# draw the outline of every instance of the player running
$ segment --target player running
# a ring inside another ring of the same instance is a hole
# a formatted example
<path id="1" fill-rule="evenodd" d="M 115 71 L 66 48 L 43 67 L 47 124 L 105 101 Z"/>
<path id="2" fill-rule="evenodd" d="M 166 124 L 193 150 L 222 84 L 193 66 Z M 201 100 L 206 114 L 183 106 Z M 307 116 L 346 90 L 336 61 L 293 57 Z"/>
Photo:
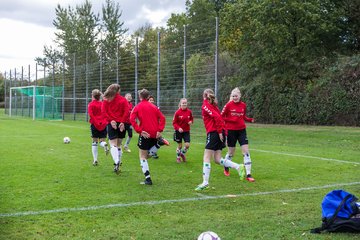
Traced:
<path id="1" fill-rule="evenodd" d="M 120 169 L 119 169 L 122 162 L 122 153 L 121 146 L 122 140 L 125 136 L 125 126 L 124 124 L 129 114 L 129 105 L 126 99 L 120 95 L 120 86 L 117 84 L 111 84 L 107 89 L 104 94 L 104 100 L 102 106 L 102 111 L 108 122 L 107 128 L 109 140 L 111 148 L 110 150 L 114 163 L 114 172 L 119 173 Z"/>
<path id="2" fill-rule="evenodd" d="M 220 164 L 226 167 L 235 168 L 238 172 L 241 180 L 243 180 L 245 176 L 245 172 L 244 165 L 233 162 L 229 159 L 223 159 L 221 156 L 221 152 L 225 145 L 226 138 L 225 133 L 225 125 L 220 113 L 215 96 L 213 90 L 209 89 L 205 89 L 203 93 L 202 116 L 207 135 L 206 144 L 203 159 L 203 182 L 194 189 L 197 191 L 201 191 L 209 188 L 209 181 L 211 169 L 211 159 L 213 158 L 216 164 Z"/>
<path id="3" fill-rule="evenodd" d="M 139 95 L 140 103 L 135 106 L 130 116 L 130 121 L 135 130 L 139 135 L 138 143 L 140 163 L 145 179 L 141 184 L 152 185 L 152 180 L 151 180 L 149 167 L 147 159 L 148 159 L 148 151 L 156 144 L 158 140 L 161 136 L 161 132 L 165 129 L 165 117 L 157 107 L 153 104 L 148 101 L 149 91 L 145 89 L 139 90 Z"/>
<path id="4" fill-rule="evenodd" d="M 251 174 L 251 161 L 248 144 L 248 140 L 246 130 L 246 126 L 245 121 L 253 123 L 254 119 L 246 116 L 246 105 L 244 102 L 240 101 L 241 97 L 241 93 L 238 87 L 232 90 L 230 97 L 230 101 L 226 104 L 222 110 L 221 115 L 225 121 L 225 125 L 228 132 L 227 140 L 228 152 L 226 155 L 225 159 L 231 160 L 234 155 L 235 151 L 236 143 L 239 142 L 242 151 L 244 164 L 246 171 L 246 180 L 250 182 L 254 182 L 255 180 Z M 228 167 L 224 167 L 224 174 L 227 176 L 231 175 Z"/>
<path id="5" fill-rule="evenodd" d="M 107 122 L 101 111 L 102 102 L 100 98 L 102 94 L 98 89 L 94 89 L 93 91 L 92 89 L 92 100 L 88 105 L 88 111 L 90 126 L 92 141 L 92 149 L 93 161 L 93 165 L 96 166 L 98 165 L 98 145 L 99 145 L 103 148 L 104 148 L 106 155 L 108 154 L 109 150 L 108 145 L 106 141 L 106 137 L 107 133 L 106 128 Z"/>

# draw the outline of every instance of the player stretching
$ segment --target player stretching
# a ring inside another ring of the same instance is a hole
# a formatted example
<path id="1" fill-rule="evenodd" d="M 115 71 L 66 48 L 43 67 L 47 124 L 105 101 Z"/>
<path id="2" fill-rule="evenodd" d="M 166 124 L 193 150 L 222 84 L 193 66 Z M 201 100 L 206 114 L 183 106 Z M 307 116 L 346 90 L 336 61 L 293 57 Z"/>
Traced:
<path id="1" fill-rule="evenodd" d="M 187 108 L 187 100 L 186 98 L 182 98 L 179 103 L 179 108 L 175 113 L 173 119 L 173 126 L 175 130 L 174 137 L 174 141 L 178 143 L 178 146 L 176 152 L 177 157 L 176 160 L 179 163 L 181 163 L 181 158 L 185 163 L 186 159 L 185 155 L 188 150 L 190 146 L 190 125 L 193 124 L 193 117 L 192 112 L 191 110 Z M 184 148 L 182 148 L 182 140 L 184 140 Z"/>
<path id="2" fill-rule="evenodd" d="M 106 142 L 106 137 L 107 133 L 106 128 L 107 122 L 103 115 L 101 111 L 102 101 L 100 101 L 100 98 L 102 94 L 98 89 L 94 89 L 93 91 L 92 89 L 92 100 L 88 105 L 88 111 L 90 126 L 92 137 L 92 149 L 93 161 L 93 165 L 96 166 L 98 165 L 98 144 L 100 144 L 100 146 L 104 148 L 106 155 L 107 155 L 109 151 L 108 146 Z"/>
<path id="3" fill-rule="evenodd" d="M 228 152 L 226 155 L 225 159 L 231 160 L 234 155 L 235 151 L 236 143 L 239 142 L 242 151 L 244 164 L 246 169 L 246 180 L 250 182 L 254 182 L 255 180 L 251 174 L 251 161 L 248 144 L 245 121 L 250 122 L 254 122 L 254 119 L 246 116 L 246 105 L 244 102 L 240 101 L 241 95 L 239 88 L 236 88 L 231 91 L 230 100 L 224 107 L 221 113 L 222 116 L 225 121 L 226 127 L 228 131 L 227 143 L 228 147 Z M 230 175 L 229 168 L 225 167 L 224 169 L 224 173 L 227 177 Z"/>
<path id="4" fill-rule="evenodd" d="M 140 164 L 142 168 L 142 171 L 145 177 L 145 181 L 141 184 L 152 185 L 152 180 L 151 180 L 149 167 L 147 159 L 148 159 L 148 151 L 156 144 L 158 140 L 161 136 L 161 132 L 164 130 L 165 124 L 165 117 L 157 107 L 153 104 L 148 101 L 149 91 L 145 89 L 139 90 L 139 95 L 140 103 L 135 106 L 130 116 L 130 121 L 135 130 L 139 135 L 138 143 L 139 151 Z"/>
<path id="5" fill-rule="evenodd" d="M 104 94 L 104 100 L 102 106 L 102 111 L 108 122 L 107 128 L 111 149 L 110 148 L 111 155 L 113 159 L 115 167 L 114 168 L 114 172 L 119 173 L 119 168 L 122 162 L 122 153 L 121 146 L 122 140 L 125 136 L 125 128 L 124 124 L 128 116 L 129 112 L 129 106 L 127 100 L 119 94 L 120 90 L 120 86 L 117 84 L 111 84 L 107 89 Z"/>
<path id="6" fill-rule="evenodd" d="M 209 181 L 211 169 L 211 163 L 210 165 L 211 158 L 214 158 L 216 164 L 220 164 L 226 167 L 235 168 L 238 172 L 241 180 L 243 180 L 245 176 L 245 172 L 244 165 L 235 163 L 228 159 L 221 158 L 221 151 L 225 146 L 225 127 L 224 122 L 221 116 L 213 90 L 209 89 L 205 89 L 203 93 L 202 115 L 205 128 L 206 128 L 207 137 L 205 149 L 203 159 L 203 182 L 194 189 L 197 191 L 208 189 L 209 185 Z"/>

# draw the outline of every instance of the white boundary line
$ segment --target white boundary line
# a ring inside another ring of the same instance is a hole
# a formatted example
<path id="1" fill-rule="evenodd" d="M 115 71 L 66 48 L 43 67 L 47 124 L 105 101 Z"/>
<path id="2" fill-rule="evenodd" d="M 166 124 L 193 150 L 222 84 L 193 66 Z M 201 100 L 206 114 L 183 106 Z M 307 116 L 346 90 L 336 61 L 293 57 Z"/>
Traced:
<path id="1" fill-rule="evenodd" d="M 346 183 L 332 184 L 321 186 L 291 189 L 285 189 L 273 191 L 261 192 L 249 193 L 245 193 L 233 195 L 229 195 L 209 196 L 201 194 L 200 196 L 192 198 L 174 199 L 165 200 L 149 201 L 143 202 L 123 203 L 94 206 L 83 207 L 75 208 L 65 208 L 49 210 L 35 211 L 31 211 L 12 213 L 1 213 L 0 217 L 4 218 L 7 217 L 18 217 L 32 215 L 36 215 L 56 213 L 62 213 L 75 212 L 96 210 L 103 209 L 117 208 L 137 206 L 152 205 L 157 205 L 169 203 L 187 202 L 203 200 L 221 199 L 228 198 L 233 198 L 251 196 L 268 195 L 272 194 L 297 192 L 314 190 L 345 186 L 360 185 L 360 182 L 352 182 L 350 183 Z"/>
<path id="2" fill-rule="evenodd" d="M 277 152 L 265 150 L 255 149 L 251 148 L 250 151 L 250 152 L 253 151 L 261 152 L 274 154 L 283 155 L 294 157 L 299 157 L 315 159 L 326 161 L 331 161 L 335 162 L 351 164 L 360 165 L 360 162 L 355 162 L 346 160 L 342 160 L 338 159 L 328 158 L 312 156 L 298 154 L 294 154 L 281 152 Z M 201 144 L 205 146 L 206 145 L 198 142 L 195 142 L 195 144 Z"/>
<path id="3" fill-rule="evenodd" d="M 360 162 L 354 162 L 345 160 L 341 160 L 337 159 L 327 158 L 311 156 L 304 155 L 298 154 L 294 154 L 278 152 L 263 150 L 255 149 L 251 149 L 251 151 L 253 151 L 269 153 L 283 155 L 295 157 L 299 157 L 315 159 L 326 161 L 330 161 L 344 163 L 359 165 L 360 163 Z"/>

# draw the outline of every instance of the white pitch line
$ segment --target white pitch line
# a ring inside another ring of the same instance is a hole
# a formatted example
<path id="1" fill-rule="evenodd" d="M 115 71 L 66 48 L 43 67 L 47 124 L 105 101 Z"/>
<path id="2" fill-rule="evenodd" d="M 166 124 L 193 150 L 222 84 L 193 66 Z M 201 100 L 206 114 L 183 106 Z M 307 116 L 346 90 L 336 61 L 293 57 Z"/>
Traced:
<path id="1" fill-rule="evenodd" d="M 105 209 L 116 208 L 137 206 L 152 205 L 157 205 L 169 203 L 178 203 L 196 201 L 203 200 L 201 201 L 216 199 L 233 198 L 251 196 L 268 195 L 272 194 L 297 192 L 329 188 L 356 185 L 360 185 L 360 182 L 352 182 L 350 183 L 346 183 L 332 184 L 321 186 L 310 187 L 293 189 L 285 189 L 273 191 L 262 192 L 248 193 L 229 195 L 210 196 L 206 195 L 202 195 L 198 197 L 191 198 L 177 199 L 162 200 L 141 202 L 125 203 L 112 204 L 96 206 L 92 206 L 75 208 L 65 208 L 49 210 L 35 211 L 31 211 L 12 213 L 1 213 L 0 217 L 18 217 L 32 215 L 36 215 L 56 213 L 63 213 L 84 211 L 88 211 L 101 209 Z"/>
<path id="2" fill-rule="evenodd" d="M 344 163 L 351 164 L 360 165 L 360 163 L 358 162 L 349 161 L 345 160 L 341 160 L 337 159 L 329 158 L 320 157 L 312 156 L 297 154 L 287 153 L 281 152 L 277 152 L 265 150 L 255 149 L 251 148 L 250 151 L 250 152 L 253 151 L 269 153 L 274 154 L 290 156 L 295 157 L 299 157 L 315 159 L 326 161 L 330 161 Z M 202 143 L 196 142 L 196 144 L 200 144 L 205 145 Z"/>
<path id="3" fill-rule="evenodd" d="M 356 162 L 344 160 L 335 159 L 331 158 L 327 158 L 311 156 L 298 154 L 285 153 L 281 152 L 277 152 L 264 150 L 256 149 L 251 149 L 251 151 L 255 151 L 269 153 L 283 155 L 295 157 L 299 157 L 315 159 L 326 161 L 330 161 L 344 163 L 359 165 L 360 163 L 360 162 Z"/>

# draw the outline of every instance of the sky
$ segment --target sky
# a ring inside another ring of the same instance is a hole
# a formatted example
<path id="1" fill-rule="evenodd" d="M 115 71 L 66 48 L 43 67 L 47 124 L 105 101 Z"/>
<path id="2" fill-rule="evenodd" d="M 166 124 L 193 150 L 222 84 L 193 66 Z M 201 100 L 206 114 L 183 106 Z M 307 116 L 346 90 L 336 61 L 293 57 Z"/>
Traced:
<path id="1" fill-rule="evenodd" d="M 35 63 L 34 58 L 43 56 L 43 51 L 44 45 L 50 46 L 54 44 L 55 35 L 54 34 L 55 29 L 52 24 L 55 17 L 55 9 L 58 3 L 63 7 L 71 6 L 73 8 L 85 2 L 85 0 L 0 0 L 0 73 L 9 74 L 10 70 L 20 72 L 22 66 L 26 72 L 29 66 L 34 69 Z M 160 26 L 165 26 L 168 19 L 172 13 L 178 13 L 185 12 L 185 0 L 113 0 L 119 4 L 122 11 L 121 21 L 124 21 L 124 27 L 129 29 L 130 33 L 146 23 L 149 23 L 155 27 Z M 92 4 L 94 13 L 101 13 L 101 8 L 106 0 L 89 0 Z"/>

